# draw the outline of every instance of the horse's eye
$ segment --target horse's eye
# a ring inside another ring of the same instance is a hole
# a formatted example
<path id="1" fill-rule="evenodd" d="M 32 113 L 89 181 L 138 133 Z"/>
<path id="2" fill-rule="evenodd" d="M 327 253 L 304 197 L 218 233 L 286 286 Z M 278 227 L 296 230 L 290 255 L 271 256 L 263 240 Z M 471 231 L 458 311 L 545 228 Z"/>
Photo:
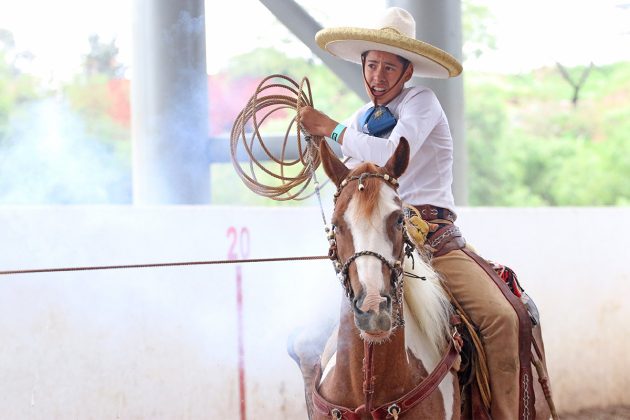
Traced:
<path id="1" fill-rule="evenodd" d="M 400 213 L 397 220 L 397 224 L 400 226 L 402 226 L 404 222 L 404 216 L 401 212 L 401 215 Z"/>

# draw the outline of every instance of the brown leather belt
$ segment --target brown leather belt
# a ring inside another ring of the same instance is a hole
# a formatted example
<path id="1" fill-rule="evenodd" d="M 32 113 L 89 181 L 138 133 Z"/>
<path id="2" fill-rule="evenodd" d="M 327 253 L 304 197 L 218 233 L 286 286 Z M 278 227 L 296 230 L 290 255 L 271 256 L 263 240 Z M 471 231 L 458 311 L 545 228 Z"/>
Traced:
<path id="1" fill-rule="evenodd" d="M 448 209 L 434 206 L 430 205 L 412 205 L 419 211 L 420 215 L 423 220 L 428 221 L 439 219 L 455 222 L 457 217 L 455 213 Z"/>
<path id="2" fill-rule="evenodd" d="M 444 224 L 434 232 L 431 232 L 426 239 L 425 245 L 432 253 L 435 258 L 446 254 L 451 251 L 464 248 L 466 243 L 459 228 L 453 224 Z"/>

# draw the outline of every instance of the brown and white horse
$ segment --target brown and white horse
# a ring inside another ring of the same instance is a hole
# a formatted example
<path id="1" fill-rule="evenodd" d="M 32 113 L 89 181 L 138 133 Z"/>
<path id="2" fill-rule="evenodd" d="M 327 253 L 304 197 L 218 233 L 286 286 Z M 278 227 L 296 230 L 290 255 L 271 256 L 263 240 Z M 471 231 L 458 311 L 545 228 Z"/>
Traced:
<path id="1" fill-rule="evenodd" d="M 320 147 L 321 161 L 327 175 L 337 186 L 331 230 L 329 234 L 332 258 L 348 299 L 342 303 L 339 325 L 326 344 L 321 357 L 319 352 L 299 352 L 307 357 L 297 356 L 295 341 L 291 343 L 289 352 L 298 363 L 304 376 L 307 405 L 310 419 L 381 419 L 402 417 L 412 419 L 460 419 L 463 409 L 467 417 L 489 418 L 486 410 L 477 411 L 467 385 L 463 407 L 457 375 L 461 339 L 451 323 L 455 317 L 438 275 L 419 252 L 414 249 L 406 234 L 403 206 L 397 192 L 397 180 L 408 166 L 409 148 L 407 141 L 402 137 L 393 155 L 383 167 L 366 162 L 350 171 L 334 154 L 324 141 Z M 548 419 L 551 413 L 556 418 L 546 370 L 540 323 L 532 329 L 534 341 L 532 360 L 537 368 L 532 377 L 534 392 L 535 412 L 524 412 L 523 418 Z"/>
<path id="2" fill-rule="evenodd" d="M 321 158 L 325 173 L 337 186 L 330 238 L 332 252 L 348 300 L 342 302 L 338 331 L 327 344 L 312 397 L 312 417 L 316 419 L 342 418 L 347 419 L 395 418 L 459 419 L 460 415 L 459 386 L 454 366 L 459 362 L 457 336 L 450 324 L 451 306 L 441 287 L 439 277 L 420 255 L 408 245 L 405 233 L 403 207 L 397 192 L 397 178 L 402 175 L 408 165 L 409 145 L 402 138 L 395 152 L 383 168 L 366 162 L 350 171 L 322 141 Z M 411 298 L 421 303 L 422 311 L 413 314 L 405 308 L 405 300 Z M 422 282 L 422 287 L 406 288 L 402 282 Z M 414 296 L 403 296 L 403 288 Z"/>

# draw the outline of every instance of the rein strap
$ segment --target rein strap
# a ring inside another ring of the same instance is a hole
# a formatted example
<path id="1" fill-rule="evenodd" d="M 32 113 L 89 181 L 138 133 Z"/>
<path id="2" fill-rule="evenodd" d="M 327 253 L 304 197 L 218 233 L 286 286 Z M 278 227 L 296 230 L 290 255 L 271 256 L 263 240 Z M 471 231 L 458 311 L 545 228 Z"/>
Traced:
<path id="1" fill-rule="evenodd" d="M 457 333 L 455 334 L 442 358 L 433 371 L 421 382 L 413 389 L 402 397 L 392 402 L 382 405 L 371 412 L 373 419 L 386 419 L 391 412 L 393 406 L 397 406 L 399 410 L 397 414 L 400 416 L 426 399 L 439 385 L 446 376 L 453 366 L 459 355 L 459 350 L 460 344 L 456 344 L 456 341 L 461 339 Z"/>
<path id="2" fill-rule="evenodd" d="M 382 405 L 370 412 L 373 419 L 382 419 L 391 418 L 395 412 L 395 417 L 402 415 L 426 399 L 439 385 L 453 367 L 459 355 L 462 343 L 459 333 L 455 330 L 444 355 L 431 373 L 409 392 L 398 399 Z M 317 388 L 316 384 L 320 382 L 321 376 L 321 364 L 317 363 L 318 370 L 317 379 L 314 383 L 312 394 L 313 407 L 322 415 L 330 416 L 334 419 L 355 420 L 361 420 L 360 413 L 366 412 L 366 408 L 370 409 L 372 395 L 367 393 L 373 390 L 375 378 L 373 376 L 368 380 L 366 375 L 364 386 L 366 392 L 366 402 L 354 410 L 331 403 L 322 397 Z M 364 372 L 371 372 L 370 366 L 364 366 Z M 367 353 L 364 358 L 364 365 L 368 359 Z"/>

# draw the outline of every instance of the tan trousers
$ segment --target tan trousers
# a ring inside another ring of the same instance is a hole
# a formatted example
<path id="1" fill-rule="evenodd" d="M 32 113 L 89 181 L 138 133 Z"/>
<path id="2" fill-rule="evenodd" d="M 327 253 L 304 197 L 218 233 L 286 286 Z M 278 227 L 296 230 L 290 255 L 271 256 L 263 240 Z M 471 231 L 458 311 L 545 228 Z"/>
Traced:
<path id="1" fill-rule="evenodd" d="M 480 330 L 487 359 L 492 397 L 490 413 L 493 420 L 518 419 L 519 399 L 518 319 L 515 311 L 493 281 L 479 265 L 462 251 L 456 250 L 432 259 L 432 265 L 443 277 L 452 294 Z"/>

